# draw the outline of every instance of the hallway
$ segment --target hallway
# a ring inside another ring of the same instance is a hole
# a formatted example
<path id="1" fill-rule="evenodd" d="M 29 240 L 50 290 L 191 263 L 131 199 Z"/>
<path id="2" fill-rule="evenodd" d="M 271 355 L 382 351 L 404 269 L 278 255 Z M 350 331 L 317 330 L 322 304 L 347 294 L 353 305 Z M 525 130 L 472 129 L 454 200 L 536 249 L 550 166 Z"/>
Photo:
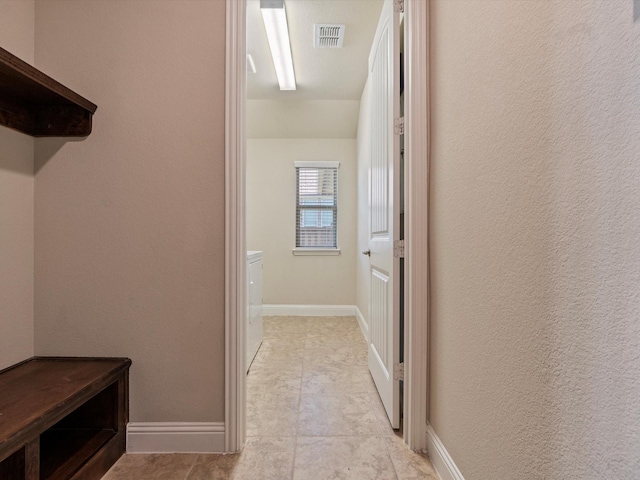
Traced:
<path id="1" fill-rule="evenodd" d="M 248 442 L 242 453 L 237 455 L 209 455 L 186 454 L 164 455 L 124 455 L 103 480 L 140 479 L 195 480 L 228 479 L 351 479 L 358 480 L 381 479 L 438 479 L 426 455 L 411 453 L 391 428 L 368 371 L 366 343 L 355 317 L 265 317 L 264 341 L 252 365 L 247 382 L 248 408 Z"/>

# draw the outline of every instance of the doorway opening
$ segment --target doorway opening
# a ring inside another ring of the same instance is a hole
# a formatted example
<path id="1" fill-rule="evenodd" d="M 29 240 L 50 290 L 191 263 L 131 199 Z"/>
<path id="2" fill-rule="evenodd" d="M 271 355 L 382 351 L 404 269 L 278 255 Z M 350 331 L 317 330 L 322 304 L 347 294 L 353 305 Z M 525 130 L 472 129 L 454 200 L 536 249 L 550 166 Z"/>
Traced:
<path id="1" fill-rule="evenodd" d="M 246 7 L 244 3 L 231 0 L 227 4 L 228 36 L 227 127 L 227 258 L 226 361 L 226 415 L 225 428 L 228 451 L 238 451 L 244 443 L 246 432 L 246 346 L 243 341 L 246 334 L 246 301 L 247 287 L 245 227 L 244 220 L 248 217 L 245 210 L 247 181 L 250 174 L 245 168 L 245 158 L 251 147 L 245 137 L 244 126 L 247 121 L 244 96 L 246 63 L 246 50 L 244 38 Z M 426 248 L 425 253 L 413 256 L 417 262 L 408 262 L 412 267 L 404 268 L 406 309 L 404 343 L 406 389 L 403 402 L 406 421 L 403 437 L 411 448 L 422 450 L 425 444 L 427 398 L 426 389 L 426 303 L 422 302 L 424 291 L 417 297 L 412 290 L 416 278 L 426 272 Z M 409 132 L 409 141 L 405 147 L 407 162 L 404 178 L 411 179 L 411 174 L 416 172 L 410 159 L 425 155 L 424 134 L 412 141 L 411 128 L 426 128 L 426 87 L 416 82 L 412 90 L 408 88 L 404 98 L 418 99 L 409 109 L 409 118 L 413 118 Z M 411 204 L 421 194 L 416 195 L 416 184 L 426 191 L 426 164 L 416 170 L 423 175 L 405 186 L 408 195 L 405 216 L 412 227 L 407 230 L 406 240 L 414 238 L 426 242 L 426 218 L 414 217 L 419 220 L 413 224 Z M 419 65 L 423 65 L 426 73 L 426 35 L 411 35 L 407 45 L 407 80 L 417 79 Z M 423 2 L 406 1 L 405 12 L 408 33 L 415 32 L 416 26 L 426 27 L 426 7 Z M 404 252 L 407 258 L 412 254 L 410 242 Z M 374 354 L 380 354 L 382 349 L 376 349 Z M 367 323 L 373 327 L 371 316 Z M 369 331 L 369 338 L 377 332 Z M 422 59 L 415 50 L 425 55 Z M 417 60 L 411 61 L 413 54 Z"/>

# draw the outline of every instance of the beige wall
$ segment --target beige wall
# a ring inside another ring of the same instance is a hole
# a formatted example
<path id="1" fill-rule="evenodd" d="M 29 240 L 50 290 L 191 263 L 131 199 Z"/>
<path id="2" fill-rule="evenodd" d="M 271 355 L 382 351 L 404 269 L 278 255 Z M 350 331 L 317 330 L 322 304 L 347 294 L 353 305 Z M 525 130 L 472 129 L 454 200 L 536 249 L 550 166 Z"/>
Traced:
<path id="1" fill-rule="evenodd" d="M 33 64 L 34 58 L 34 34 L 35 0 L 0 0 L 0 47 L 10 52 L 29 64 Z"/>
<path id="2" fill-rule="evenodd" d="M 48 0 L 36 2 L 36 65 L 97 104 L 93 134 L 81 141 L 46 139 L 36 141 L 35 256 L 36 267 L 35 338 L 36 354 L 48 355 L 131 356 L 133 363 L 131 374 L 131 421 L 222 421 L 224 417 L 224 99 L 225 5 L 223 1 L 94 1 Z"/>
<path id="3" fill-rule="evenodd" d="M 263 298 L 265 304 L 326 305 L 351 305 L 355 304 L 356 192 L 356 141 L 352 139 L 248 139 L 247 148 L 247 250 L 262 250 L 264 263 Z M 340 256 L 293 256 L 292 251 L 295 245 L 295 202 L 296 192 L 295 161 L 339 161 L 338 222 L 338 246 L 341 250 Z"/>
<path id="4" fill-rule="evenodd" d="M 640 23 L 633 23 L 632 1 L 465 1 L 431 0 L 432 134 L 432 345 L 431 423 L 467 480 L 556 479 L 640 479 L 640 246 Z"/>
<path id="5" fill-rule="evenodd" d="M 247 138 L 278 138 L 353 139 L 356 135 L 357 121 L 360 101 L 354 100 L 286 100 L 248 99 L 247 104 Z"/>
<path id="6" fill-rule="evenodd" d="M 357 180 L 357 190 L 358 194 L 357 201 L 357 252 L 361 252 L 369 249 L 370 229 L 370 196 L 369 192 L 370 180 L 371 139 L 370 130 L 370 113 L 371 107 L 369 82 L 367 82 L 363 91 L 360 104 L 357 138 L 357 153 L 358 157 Z M 356 258 L 356 304 L 368 325 L 369 319 L 370 297 L 370 263 L 369 258 L 357 253 Z"/>
<path id="7" fill-rule="evenodd" d="M 33 356 L 34 349 L 33 316 L 34 274 L 34 195 L 33 160 L 34 138 L 0 126 L 0 369 Z M 34 2 L 30 0 L 0 0 L 0 46 L 29 63 L 33 63 L 34 51 Z"/>

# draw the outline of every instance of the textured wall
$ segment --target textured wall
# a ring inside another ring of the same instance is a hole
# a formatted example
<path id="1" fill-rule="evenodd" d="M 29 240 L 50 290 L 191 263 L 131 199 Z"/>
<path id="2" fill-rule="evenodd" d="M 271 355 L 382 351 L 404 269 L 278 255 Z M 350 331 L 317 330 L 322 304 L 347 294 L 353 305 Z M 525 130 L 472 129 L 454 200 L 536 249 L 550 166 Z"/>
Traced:
<path id="1" fill-rule="evenodd" d="M 633 22 L 633 2 L 621 0 L 521 2 L 506 0 L 460 1 L 431 0 L 432 53 L 432 276 L 433 284 L 431 422 L 467 480 L 553 479 L 640 479 L 640 24 Z"/>
<path id="2" fill-rule="evenodd" d="M 358 169 L 357 190 L 358 194 L 357 207 L 358 212 L 357 231 L 356 279 L 356 304 L 367 322 L 369 321 L 370 296 L 370 263 L 369 258 L 359 253 L 369 249 L 370 229 L 370 215 L 371 215 L 369 190 L 370 186 L 370 159 L 371 151 L 370 118 L 371 102 L 370 97 L 369 82 L 366 82 L 361 98 L 357 137 Z"/>
<path id="3" fill-rule="evenodd" d="M 264 254 L 263 299 L 265 304 L 328 305 L 355 305 L 356 167 L 356 140 L 348 139 L 249 139 L 247 148 L 247 250 L 262 250 Z M 338 182 L 338 246 L 341 250 L 340 256 L 293 256 L 292 251 L 295 245 L 295 206 L 296 190 L 295 161 L 339 161 Z"/>
<path id="4" fill-rule="evenodd" d="M 133 359 L 131 374 L 131 421 L 222 421 L 224 417 L 224 111 L 225 5 L 223 1 L 102 1 L 45 0 L 36 2 L 36 64 L 97 104 L 93 134 L 81 141 L 46 139 L 36 141 L 35 232 L 36 240 L 35 345 L 37 354 L 127 356 Z"/>
<path id="5" fill-rule="evenodd" d="M 34 286 L 34 190 L 33 166 L 34 138 L 0 126 L 0 369 L 33 356 L 34 346 L 33 306 Z M 33 64 L 34 50 L 34 0 L 0 0 L 0 46 L 27 62 Z"/>

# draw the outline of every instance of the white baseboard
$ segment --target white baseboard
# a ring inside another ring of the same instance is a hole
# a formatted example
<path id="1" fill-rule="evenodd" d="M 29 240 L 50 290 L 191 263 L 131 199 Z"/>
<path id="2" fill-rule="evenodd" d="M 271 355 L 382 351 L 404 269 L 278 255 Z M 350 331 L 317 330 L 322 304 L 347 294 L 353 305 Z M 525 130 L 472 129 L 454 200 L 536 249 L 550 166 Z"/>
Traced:
<path id="1" fill-rule="evenodd" d="M 356 316 L 356 307 L 353 305 L 283 305 L 265 304 L 263 307 L 263 315 L 266 316 Z"/>
<path id="2" fill-rule="evenodd" d="M 427 427 L 427 436 L 428 454 L 433 465 L 441 479 L 442 480 L 464 480 L 463 476 L 436 433 L 429 424 Z"/>
<path id="3" fill-rule="evenodd" d="M 369 327 L 367 322 L 362 313 L 359 309 L 358 306 L 355 306 L 356 314 L 356 319 L 357 319 L 360 326 L 362 332 L 365 338 L 365 340 L 369 341 Z"/>
<path id="4" fill-rule="evenodd" d="M 223 422 L 210 423 L 174 422 L 147 422 L 143 423 L 133 422 L 127 425 L 127 453 L 223 453 L 225 449 L 225 427 Z"/>

